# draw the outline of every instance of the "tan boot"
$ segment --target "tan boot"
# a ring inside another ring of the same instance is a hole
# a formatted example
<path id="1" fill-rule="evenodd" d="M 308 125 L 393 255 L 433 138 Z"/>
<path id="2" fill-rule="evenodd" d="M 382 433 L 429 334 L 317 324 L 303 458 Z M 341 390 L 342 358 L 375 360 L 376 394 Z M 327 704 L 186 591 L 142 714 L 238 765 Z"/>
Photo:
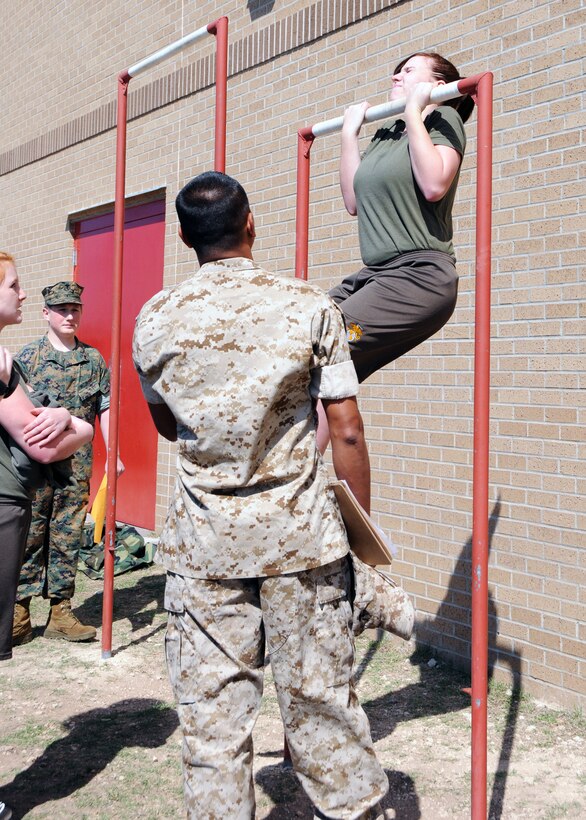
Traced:
<path id="1" fill-rule="evenodd" d="M 415 613 L 413 604 L 409 596 L 387 573 L 365 564 L 352 553 L 350 553 L 354 578 L 353 620 L 352 629 L 354 636 L 359 636 L 366 628 L 381 628 L 394 634 L 407 641 L 411 636 L 414 627 Z"/>
<path id="2" fill-rule="evenodd" d="M 96 629 L 91 626 L 82 624 L 79 620 L 73 613 L 71 609 L 71 601 L 68 599 L 51 599 L 51 609 L 49 617 L 44 633 L 44 637 L 55 639 L 63 639 L 75 642 L 88 641 L 94 639 L 96 635 Z"/>
<path id="3" fill-rule="evenodd" d="M 31 599 L 30 597 L 15 603 L 13 619 L 12 644 L 16 646 L 25 644 L 29 642 L 33 639 L 33 634 L 29 608 Z"/>

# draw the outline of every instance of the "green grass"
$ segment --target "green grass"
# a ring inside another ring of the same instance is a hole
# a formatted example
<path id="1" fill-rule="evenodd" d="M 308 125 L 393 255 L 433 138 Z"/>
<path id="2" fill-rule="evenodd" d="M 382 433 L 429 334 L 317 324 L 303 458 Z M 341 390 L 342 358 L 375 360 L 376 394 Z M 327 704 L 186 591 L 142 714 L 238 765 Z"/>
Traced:
<path id="1" fill-rule="evenodd" d="M 558 803 L 547 808 L 544 813 L 539 816 L 541 820 L 559 820 L 559 818 L 571 817 L 572 818 L 582 818 L 583 805 L 575 801 L 570 802 Z"/>
<path id="2" fill-rule="evenodd" d="M 3 745 L 14 746 L 25 748 L 49 744 L 63 735 L 63 732 L 59 724 L 51 723 L 45 723 L 41 724 L 31 721 L 13 732 L 6 735 L 2 736 L 1 741 Z"/>

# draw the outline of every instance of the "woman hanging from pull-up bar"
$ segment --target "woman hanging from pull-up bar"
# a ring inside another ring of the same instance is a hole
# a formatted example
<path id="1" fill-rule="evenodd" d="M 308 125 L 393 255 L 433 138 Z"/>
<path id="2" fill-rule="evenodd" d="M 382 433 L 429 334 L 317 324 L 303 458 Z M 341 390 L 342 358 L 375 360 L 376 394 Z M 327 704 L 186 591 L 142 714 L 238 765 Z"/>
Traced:
<path id="1" fill-rule="evenodd" d="M 455 307 L 457 295 L 457 278 L 452 240 L 452 211 L 466 140 L 463 124 L 473 111 L 474 101 L 467 95 L 438 106 L 430 102 L 430 93 L 437 86 L 460 79 L 460 74 L 453 64 L 438 54 L 421 52 L 404 59 L 393 71 L 391 99 L 407 98 L 403 118 L 386 123 L 378 129 L 362 158 L 359 149 L 359 135 L 369 103 L 365 102 L 351 106 L 345 111 L 341 142 L 340 183 L 346 211 L 357 217 L 361 255 L 365 266 L 329 292 L 344 313 L 352 358 L 360 382 L 436 333 L 449 319 Z M 321 411 L 317 443 L 322 451 L 328 446 L 329 434 Z"/>

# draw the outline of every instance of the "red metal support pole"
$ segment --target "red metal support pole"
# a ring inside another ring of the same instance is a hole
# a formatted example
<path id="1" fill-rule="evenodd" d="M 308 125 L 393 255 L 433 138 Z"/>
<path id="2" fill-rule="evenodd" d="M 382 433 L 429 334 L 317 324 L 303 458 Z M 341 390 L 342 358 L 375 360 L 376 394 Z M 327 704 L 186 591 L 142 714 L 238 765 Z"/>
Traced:
<path id="1" fill-rule="evenodd" d="M 111 658 L 113 609 L 114 553 L 116 542 L 117 455 L 118 451 L 120 399 L 120 360 L 125 202 L 127 107 L 128 87 L 130 79 L 208 34 L 216 35 L 216 98 L 215 169 L 223 172 L 225 168 L 226 140 L 227 61 L 228 17 L 223 17 L 162 49 L 120 73 L 118 81 L 116 164 L 114 223 L 114 263 L 111 353 L 111 382 L 107 472 L 107 498 L 105 540 L 103 605 L 102 612 L 102 658 Z"/>
<path id="2" fill-rule="evenodd" d="M 123 247 L 124 233 L 126 157 L 127 105 L 129 75 L 125 70 L 118 78 L 117 125 L 115 194 L 114 225 L 114 263 L 111 350 L 111 382 L 107 461 L 107 498 L 104 567 L 104 585 L 102 619 L 102 658 L 111 657 L 112 637 L 114 563 L 114 553 L 116 542 L 116 506 L 120 379 L 120 350 L 121 326 Z"/>
<path id="3" fill-rule="evenodd" d="M 461 95 L 470 94 L 475 97 L 478 109 L 477 174 L 476 194 L 477 198 L 474 386 L 474 436 L 472 554 L 472 655 L 471 674 L 472 678 L 471 813 L 472 820 L 486 820 L 487 802 L 487 705 L 488 683 L 488 600 L 489 514 L 488 505 L 489 469 L 490 352 L 491 244 L 492 202 L 492 140 L 493 74 L 488 72 L 457 81 L 457 88 Z M 296 239 L 296 277 L 308 279 L 308 234 L 309 212 L 310 150 L 315 135 L 324 135 L 341 130 L 343 117 L 300 129 L 298 136 Z M 371 121 L 389 116 L 388 104 L 381 105 Z"/>
<path id="4" fill-rule="evenodd" d="M 225 173 L 226 163 L 226 128 L 227 94 L 228 43 L 228 17 L 224 16 L 207 26 L 209 33 L 216 36 L 216 88 L 215 137 L 214 170 Z"/>
<path id="5" fill-rule="evenodd" d="M 308 276 L 308 242 L 309 208 L 310 158 L 310 153 L 314 138 L 311 127 L 298 130 L 297 173 L 296 231 L 295 277 L 307 280 Z"/>
<path id="6" fill-rule="evenodd" d="M 476 98 L 478 113 L 477 144 L 477 187 L 475 330 L 474 393 L 473 527 L 472 546 L 472 693 L 471 792 L 471 820 L 487 820 L 487 707 L 488 685 L 488 596 L 489 510 L 488 501 L 489 479 L 490 349 L 491 251 L 492 189 L 492 103 L 493 75 L 488 72 L 477 81 Z"/>

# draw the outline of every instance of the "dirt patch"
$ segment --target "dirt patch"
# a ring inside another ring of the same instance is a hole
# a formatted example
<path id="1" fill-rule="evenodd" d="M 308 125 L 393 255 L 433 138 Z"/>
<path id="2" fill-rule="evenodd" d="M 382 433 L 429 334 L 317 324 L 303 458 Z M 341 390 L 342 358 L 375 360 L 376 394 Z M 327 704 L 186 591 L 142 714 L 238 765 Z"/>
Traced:
<path id="1" fill-rule="evenodd" d="M 102 661 L 100 643 L 77 644 L 43 639 L 42 630 L 47 614 L 47 602 L 35 601 L 32 608 L 35 638 L 29 645 L 16 648 L 14 659 L 0 665 L 0 797 L 14 807 L 14 817 L 94 819 L 183 818 L 180 761 L 181 739 L 163 659 L 164 612 L 162 606 L 164 575 L 155 567 L 116 578 L 112 659 Z M 466 818 L 470 816 L 470 701 L 461 690 L 469 680 L 398 640 L 369 634 L 358 641 L 357 674 L 359 694 L 369 716 L 377 752 L 388 773 L 390 789 L 384 804 L 388 818 Z M 586 721 L 580 712 L 553 711 L 496 683 L 489 698 L 489 801 L 491 818 L 548 820 L 586 817 Z M 312 818 L 312 810 L 292 771 L 281 766 L 282 728 L 269 669 L 262 710 L 255 731 L 255 769 L 258 819 Z M 98 626 L 101 620 L 101 583 L 80 576 L 75 602 L 80 619 Z"/>

